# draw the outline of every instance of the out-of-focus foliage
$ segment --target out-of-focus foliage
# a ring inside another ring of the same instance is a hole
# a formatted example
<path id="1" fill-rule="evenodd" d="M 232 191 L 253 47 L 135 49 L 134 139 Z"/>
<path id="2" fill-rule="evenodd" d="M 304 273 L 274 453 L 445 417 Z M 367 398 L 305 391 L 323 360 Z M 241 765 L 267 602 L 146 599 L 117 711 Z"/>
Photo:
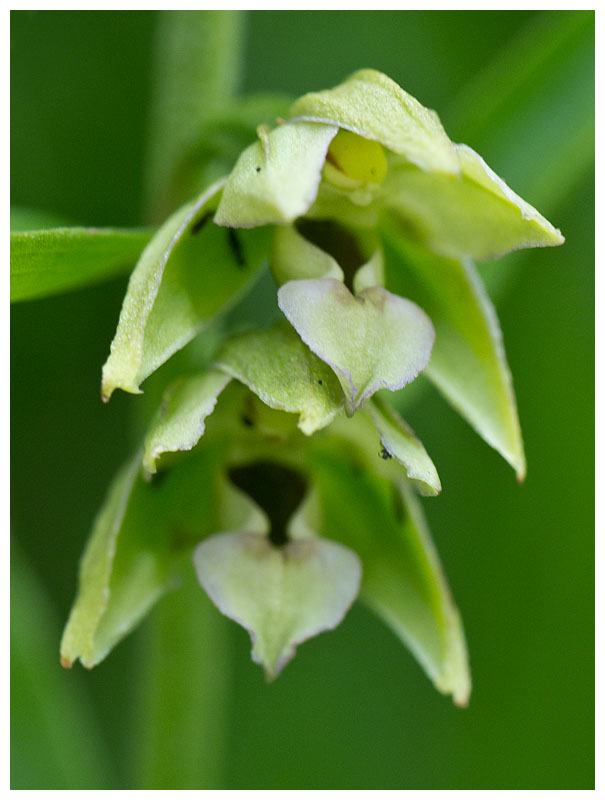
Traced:
<path id="1" fill-rule="evenodd" d="M 175 596 L 162 601 L 150 620 L 92 673 L 60 673 L 56 619 L 65 619 L 74 594 L 78 557 L 105 488 L 134 443 L 128 422 L 133 398 L 116 399 L 108 408 L 99 402 L 99 370 L 114 332 L 126 279 L 12 308 L 12 525 L 16 542 L 13 609 L 13 788 L 589 788 L 593 785 L 592 502 L 594 183 L 594 13 L 584 12 L 253 12 L 224 38 L 244 36 L 243 91 L 296 94 L 335 85 L 361 65 L 383 70 L 427 106 L 437 109 L 450 136 L 475 148 L 504 179 L 567 235 L 564 247 L 508 257 L 480 268 L 496 296 L 524 432 L 529 474 L 521 490 L 500 461 L 432 391 L 416 391 L 404 411 L 438 465 L 444 492 L 424 507 L 466 623 L 475 683 L 473 702 L 463 713 L 443 702 L 390 631 L 357 605 L 337 632 L 308 643 L 278 682 L 268 688 L 248 663 L 248 636 L 213 613 L 200 590 L 200 618 Z M 25 208 L 41 208 L 72 224 L 137 227 L 145 223 L 143 182 L 146 126 L 150 123 L 151 63 L 158 16 L 150 12 L 12 12 L 11 202 Z M 222 146 L 219 126 L 205 119 L 209 147 Z M 273 313 L 260 292 L 253 313 Z M 204 640 L 202 620 L 213 626 L 212 647 Z M 192 195 L 200 188 L 197 177 L 185 178 Z M 155 395 L 152 377 L 143 397 Z M 239 141 L 223 157 L 247 144 Z"/>

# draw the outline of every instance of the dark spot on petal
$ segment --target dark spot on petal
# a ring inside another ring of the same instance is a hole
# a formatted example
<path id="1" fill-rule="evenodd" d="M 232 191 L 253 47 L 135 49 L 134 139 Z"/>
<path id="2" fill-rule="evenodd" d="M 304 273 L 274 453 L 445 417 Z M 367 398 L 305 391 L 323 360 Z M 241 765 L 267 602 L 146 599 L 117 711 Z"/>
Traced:
<path id="1" fill-rule="evenodd" d="M 191 227 L 191 235 L 195 235 L 200 232 L 205 225 L 212 216 L 214 212 L 212 211 L 208 211 Z"/>
<path id="2" fill-rule="evenodd" d="M 322 379 L 318 379 L 318 383 L 319 385 L 323 385 L 323 381 Z"/>
<path id="3" fill-rule="evenodd" d="M 380 458 L 384 460 L 388 460 L 392 459 L 392 456 L 385 447 L 382 447 L 381 451 L 379 453 Z"/>
<path id="4" fill-rule="evenodd" d="M 241 416 L 241 422 L 247 427 L 253 427 L 254 425 L 252 418 L 245 413 L 244 412 Z"/>
<path id="5" fill-rule="evenodd" d="M 239 267 L 246 267 L 246 262 L 245 257 L 241 242 L 235 230 L 231 228 L 227 228 L 227 238 L 229 246 L 236 262 Z"/>
<path id="6" fill-rule="evenodd" d="M 256 167 L 256 172 L 259 173 L 261 172 L 261 167 L 259 166 Z"/>

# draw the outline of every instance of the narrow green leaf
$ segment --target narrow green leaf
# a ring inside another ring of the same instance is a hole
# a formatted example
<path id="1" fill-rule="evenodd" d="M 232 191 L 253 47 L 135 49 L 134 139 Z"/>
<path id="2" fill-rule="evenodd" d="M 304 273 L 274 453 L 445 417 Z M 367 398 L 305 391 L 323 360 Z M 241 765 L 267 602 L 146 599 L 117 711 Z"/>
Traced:
<path id="1" fill-rule="evenodd" d="M 62 638 L 61 655 L 63 666 L 71 666 L 78 657 L 87 668 L 97 665 L 124 636 L 132 630 L 153 604 L 175 581 L 189 563 L 187 558 L 193 546 L 209 533 L 221 528 L 218 466 L 222 448 L 215 443 L 172 468 L 150 484 L 140 474 L 141 452 L 137 453 L 117 475 L 94 525 L 81 562 L 78 593 Z"/>
<path id="2" fill-rule="evenodd" d="M 333 369 L 343 388 L 347 414 L 352 415 L 379 388 L 399 389 L 414 379 L 428 363 L 434 338 L 434 332 L 430 320 L 418 306 L 379 287 L 365 288 L 355 297 L 340 281 L 333 279 L 291 281 L 279 288 L 278 297 L 279 306 L 305 343 Z"/>
<path id="3" fill-rule="evenodd" d="M 516 471 L 519 481 L 525 476 L 525 459 L 511 376 L 508 367 L 496 312 L 470 260 L 457 260 L 441 258 L 411 244 L 385 228 L 387 284 L 393 291 L 400 292 L 418 303 L 429 315 L 435 327 L 436 337 L 431 359 L 425 372 L 449 401 L 491 446 L 501 453 Z"/>
<path id="4" fill-rule="evenodd" d="M 145 441 L 143 460 L 144 467 L 150 473 L 156 473 L 156 461 L 163 453 L 192 449 L 204 433 L 206 417 L 211 414 L 216 404 L 218 396 L 229 382 L 231 377 L 220 372 L 211 370 L 201 375 L 179 379 L 169 386 L 164 395 L 160 412 L 153 421 Z"/>
<path id="5" fill-rule="evenodd" d="M 256 142 L 242 153 L 226 183 L 215 219 L 217 224 L 234 227 L 251 227 L 275 224 L 288 224 L 304 214 L 315 200 L 328 147 L 337 131 L 335 127 L 304 122 L 284 124 L 263 135 L 262 141 Z"/>
<path id="6" fill-rule="evenodd" d="M 250 631 L 253 643 L 252 659 L 263 666 L 268 680 L 274 679 L 294 656 L 297 645 L 323 631 L 332 629 L 340 623 L 358 593 L 361 574 L 359 559 L 351 550 L 334 542 L 317 538 L 292 540 L 281 547 L 274 546 L 268 537 L 246 532 L 234 532 L 210 536 L 195 549 L 194 560 L 200 583 L 221 612 Z"/>
<path id="7" fill-rule="evenodd" d="M 31 300 L 75 289 L 105 280 L 127 271 L 133 266 L 152 234 L 149 230 L 133 230 L 76 228 L 56 228 L 11 232 L 10 270 L 11 274 L 11 301 Z M 22 217 L 21 224 L 27 221 Z"/>
<path id="8" fill-rule="evenodd" d="M 267 405 L 274 409 L 300 414 L 298 426 L 307 436 L 329 424 L 342 408 L 343 402 L 342 391 L 331 369 L 309 350 L 291 327 L 285 324 L 279 324 L 271 329 L 238 335 L 226 341 L 218 355 L 215 364 L 219 368 L 246 385 Z"/>
<path id="9" fill-rule="evenodd" d="M 437 495 L 441 490 L 441 483 L 435 467 L 423 446 L 407 423 L 396 413 L 380 395 L 375 395 L 368 403 L 366 408 L 374 423 L 379 434 L 384 449 L 383 456 L 385 452 L 405 467 L 408 478 L 426 495 Z"/>
<path id="10" fill-rule="evenodd" d="M 175 352 L 184 346 L 220 312 L 226 309 L 256 274 L 267 252 L 270 235 L 269 231 L 229 232 L 212 223 L 212 214 L 216 207 L 221 186 L 220 181 L 194 201 L 180 209 L 163 225 L 144 251 L 131 277 L 109 358 L 103 369 L 102 397 L 107 401 L 116 387 L 137 394 L 140 383 L 153 372 Z"/>
<path id="11" fill-rule="evenodd" d="M 316 445 L 313 461 L 313 473 L 319 494 L 323 518 L 321 526 L 322 535 L 336 539 L 355 551 L 361 557 L 363 572 L 361 597 L 394 631 L 410 649 L 440 692 L 452 695 L 457 705 L 466 705 L 470 694 L 470 676 L 462 625 L 417 500 L 405 484 L 399 489 L 392 483 L 359 469 L 326 441 Z"/>
<path id="12" fill-rule="evenodd" d="M 457 174 L 459 170 L 457 157 L 436 113 L 426 108 L 384 74 L 370 69 L 365 69 L 352 74 L 345 82 L 331 90 L 310 93 L 298 99 L 290 109 L 290 117 L 339 126 L 368 139 L 376 140 L 393 152 L 401 155 L 422 169 Z"/>

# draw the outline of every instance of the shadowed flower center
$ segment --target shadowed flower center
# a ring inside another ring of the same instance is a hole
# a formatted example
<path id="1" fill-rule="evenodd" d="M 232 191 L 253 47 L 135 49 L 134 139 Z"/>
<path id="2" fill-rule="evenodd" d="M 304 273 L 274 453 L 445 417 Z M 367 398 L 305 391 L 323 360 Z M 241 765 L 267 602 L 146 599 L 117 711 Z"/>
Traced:
<path id="1" fill-rule="evenodd" d="M 302 501 L 307 489 L 307 483 L 298 472 L 271 461 L 259 461 L 240 467 L 234 467 L 229 470 L 229 476 L 234 485 L 241 489 L 253 499 L 266 513 L 270 522 L 269 538 L 274 546 L 280 547 L 288 543 L 287 524 Z"/>

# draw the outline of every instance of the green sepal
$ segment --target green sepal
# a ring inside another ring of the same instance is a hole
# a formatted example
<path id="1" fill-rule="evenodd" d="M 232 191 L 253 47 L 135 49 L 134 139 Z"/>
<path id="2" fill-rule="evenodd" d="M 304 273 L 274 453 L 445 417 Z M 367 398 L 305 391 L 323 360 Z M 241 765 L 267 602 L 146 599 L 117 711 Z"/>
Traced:
<path id="1" fill-rule="evenodd" d="M 64 666 L 70 666 L 79 658 L 83 665 L 90 668 L 102 661 L 118 642 L 132 630 L 162 594 L 177 585 L 184 570 L 191 569 L 189 560 L 192 549 L 204 536 L 224 527 L 222 514 L 226 506 L 233 511 L 233 499 L 222 501 L 220 468 L 224 446 L 217 442 L 177 464 L 149 483 L 141 475 L 141 452 L 137 452 L 116 476 L 95 522 L 80 565 L 78 591 L 61 641 L 61 659 Z M 242 524 L 248 517 L 240 514 L 236 519 Z"/>
<path id="2" fill-rule="evenodd" d="M 163 395 L 162 405 L 152 423 L 145 439 L 143 461 L 144 468 L 150 473 L 156 473 L 156 462 L 162 453 L 189 450 L 193 448 L 204 433 L 206 417 L 214 410 L 218 397 L 230 380 L 230 376 L 215 370 L 209 370 L 201 375 L 179 378 L 170 385 Z"/>
<path id="3" fill-rule="evenodd" d="M 405 293 L 428 313 L 435 327 L 436 341 L 425 374 L 488 444 L 495 448 L 514 468 L 520 481 L 524 479 L 526 467 L 524 451 L 511 375 L 507 362 L 497 314 L 470 259 L 459 260 L 442 258 L 412 244 L 385 228 L 383 232 L 386 251 L 387 285 L 392 291 Z"/>
<path id="4" fill-rule="evenodd" d="M 341 384 L 345 395 L 345 410 L 350 417 L 375 392 L 381 388 L 396 390 L 411 382 L 425 367 L 429 359 L 434 338 L 433 326 L 424 311 L 411 301 L 397 296 L 380 287 L 365 288 L 356 297 L 339 281 L 332 279 L 290 281 L 278 290 L 278 303 L 287 318 L 310 349 L 333 369 Z"/>
<path id="5" fill-rule="evenodd" d="M 471 685 L 465 639 L 459 613 L 454 603 L 418 501 L 405 481 L 398 486 L 363 469 L 352 459 L 343 457 L 343 452 L 335 443 L 326 440 L 315 446 L 312 467 L 322 515 L 321 535 L 330 535 L 356 552 L 362 560 L 363 577 L 360 598 L 382 618 L 409 648 L 440 692 L 452 695 L 455 703 L 462 706 L 468 703 Z"/>
<path id="6" fill-rule="evenodd" d="M 218 202 L 222 182 L 218 182 L 194 201 L 175 212 L 156 234 L 143 253 L 131 277 L 109 357 L 103 369 L 102 395 L 106 401 L 117 387 L 132 393 L 140 393 L 139 384 L 175 352 L 184 346 L 218 314 L 232 304 L 259 269 L 265 257 L 270 239 L 270 231 L 228 232 L 213 223 L 212 216 Z"/>
<path id="7" fill-rule="evenodd" d="M 309 350 L 290 326 L 283 322 L 270 329 L 247 333 L 232 337 L 224 343 L 215 361 L 215 367 L 246 385 L 270 408 L 300 415 L 298 426 L 307 436 L 329 424 L 342 409 L 343 397 L 339 384 L 331 369 Z"/>
<path id="8" fill-rule="evenodd" d="M 554 246 L 564 243 L 564 237 L 534 208 L 517 195 L 492 171 L 478 154 L 465 145 L 455 145 L 461 168 L 461 174 L 456 176 L 425 172 L 406 163 L 391 161 L 389 172 L 382 188 L 385 209 L 399 218 L 408 229 L 410 225 L 417 239 L 429 249 L 446 257 L 459 258 L 467 256 L 480 260 L 494 259 L 514 250 L 533 247 Z"/>
<path id="9" fill-rule="evenodd" d="M 274 224 L 288 224 L 304 214 L 315 200 L 328 147 L 337 130 L 336 127 L 302 122 L 280 125 L 271 132 L 263 132 L 262 139 L 246 149 L 238 160 L 225 185 L 215 219 L 218 225 L 246 228 Z"/>
<path id="10" fill-rule="evenodd" d="M 292 540 L 280 547 L 273 545 L 268 537 L 247 532 L 230 532 L 209 537 L 195 549 L 194 560 L 200 583 L 221 612 L 247 629 L 253 641 L 252 659 L 263 666 L 267 680 L 274 679 L 295 654 L 297 645 L 321 632 L 335 628 L 342 620 L 358 593 L 362 568 L 357 555 L 341 544 L 318 538 Z"/>
<path id="11" fill-rule="evenodd" d="M 452 144 L 446 134 L 435 112 L 426 108 L 384 74 L 369 68 L 355 72 L 343 83 L 330 90 L 309 93 L 295 101 L 290 110 L 291 118 L 319 122 L 329 125 L 336 125 L 368 139 L 376 140 L 389 150 L 402 156 L 422 169 L 452 174 L 459 173 L 458 160 Z"/>
<path id="12" fill-rule="evenodd" d="M 35 299 L 79 288 L 109 279 L 126 271 L 134 264 L 152 236 L 152 230 L 129 230 L 75 227 L 56 227 L 10 233 L 10 296 L 11 302 Z M 21 222 L 25 224 L 27 219 L 22 216 Z"/>

